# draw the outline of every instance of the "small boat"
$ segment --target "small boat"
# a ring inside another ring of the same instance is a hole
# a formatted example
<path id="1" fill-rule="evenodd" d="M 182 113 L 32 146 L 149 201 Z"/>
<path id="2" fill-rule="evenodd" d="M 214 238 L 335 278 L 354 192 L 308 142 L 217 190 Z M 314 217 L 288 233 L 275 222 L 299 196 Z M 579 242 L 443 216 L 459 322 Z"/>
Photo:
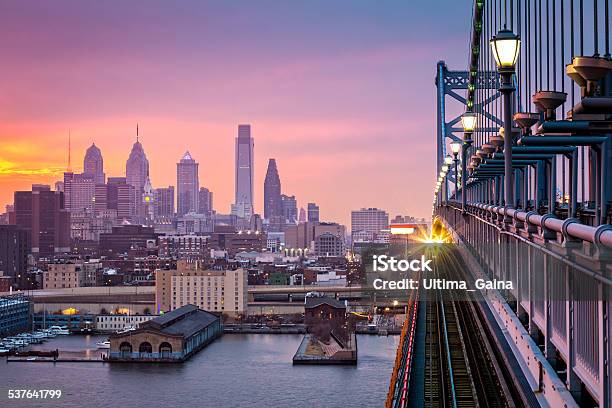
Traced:
<path id="1" fill-rule="evenodd" d="M 25 360 L 30 361 L 34 361 L 38 358 L 36 357 L 29 357 Z"/>
<path id="2" fill-rule="evenodd" d="M 110 349 L 110 341 L 108 340 L 104 341 L 100 341 L 96 343 L 98 349 Z"/>

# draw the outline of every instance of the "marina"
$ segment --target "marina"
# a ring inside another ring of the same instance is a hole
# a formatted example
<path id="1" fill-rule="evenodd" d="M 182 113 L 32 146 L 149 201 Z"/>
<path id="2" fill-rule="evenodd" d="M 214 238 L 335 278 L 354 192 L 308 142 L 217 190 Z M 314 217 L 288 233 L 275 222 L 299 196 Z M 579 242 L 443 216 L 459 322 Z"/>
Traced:
<path id="1" fill-rule="evenodd" d="M 154 400 L 156 406 L 202 406 L 202 395 L 206 395 L 206 406 L 274 406 L 311 407 L 314 398 L 326 402 L 328 406 L 379 406 L 389 388 L 387 382 L 381 380 L 391 374 L 399 336 L 359 336 L 359 363 L 353 366 L 316 366 L 292 365 L 292 358 L 303 336 L 299 335 L 237 334 L 219 338 L 184 364 L 147 365 L 124 363 L 119 365 L 106 363 L 86 364 L 68 362 L 56 364 L 7 363 L 0 358 L 0 375 L 6 388 L 25 388 L 34 376 L 50 379 L 62 389 L 62 407 L 80 407 L 85 398 L 90 406 L 117 406 L 146 407 Z M 37 348 L 57 348 L 76 355 L 89 356 L 100 355 L 96 343 L 107 337 L 97 335 L 58 336 L 44 344 L 32 347 Z M 15 401 L 13 407 L 38 407 L 41 401 Z M 142 393 L 133 391 L 142 387 L 142 377 L 146 375 L 147 399 L 141 399 Z M 248 394 L 244 389 L 244 384 L 250 384 Z"/>

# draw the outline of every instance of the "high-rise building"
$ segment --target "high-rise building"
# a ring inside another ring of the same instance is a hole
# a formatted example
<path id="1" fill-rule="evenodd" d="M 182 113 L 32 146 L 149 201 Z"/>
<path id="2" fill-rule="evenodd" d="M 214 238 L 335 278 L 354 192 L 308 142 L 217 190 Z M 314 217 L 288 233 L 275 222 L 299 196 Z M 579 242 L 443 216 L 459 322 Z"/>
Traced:
<path id="1" fill-rule="evenodd" d="M 306 210 L 302 207 L 301 206 L 299 213 L 299 217 L 298 221 L 301 223 L 302 223 L 307 221 Z"/>
<path id="2" fill-rule="evenodd" d="M 32 191 L 18 191 L 14 193 L 14 203 L 15 225 L 27 231 L 32 253 L 39 256 L 51 256 L 56 253 L 62 253 L 70 251 L 70 214 L 64 207 L 64 193 L 50 190 L 50 186 L 38 185 L 32 185 Z"/>
<path id="3" fill-rule="evenodd" d="M 251 136 L 251 129 L 250 125 L 247 124 L 238 126 L 238 135 L 235 140 L 235 201 L 232 207 L 232 214 L 242 218 L 250 219 L 250 217 L 253 213 L 253 207 L 254 155 L 254 140 Z"/>
<path id="4" fill-rule="evenodd" d="M 29 250 L 28 234 L 27 231 L 15 225 L 0 225 L 0 276 L 6 276 L 10 278 L 12 283 L 16 283 L 21 287 L 25 287 L 22 282 L 27 270 L 27 258 Z"/>
<path id="5" fill-rule="evenodd" d="M 65 172 L 64 175 L 64 196 L 65 208 L 70 211 L 81 211 L 86 210 L 91 211 L 94 207 L 94 200 L 96 183 L 93 174 Z"/>
<path id="6" fill-rule="evenodd" d="M 199 208 L 198 213 L 203 214 L 210 216 L 213 212 L 213 193 L 207 188 L 201 187 L 199 191 L 199 195 L 198 204 Z"/>
<path id="7" fill-rule="evenodd" d="M 199 184 L 198 171 L 198 164 L 187 150 L 177 165 L 177 215 L 181 216 L 190 212 L 196 212 L 199 210 L 198 205 Z"/>
<path id="8" fill-rule="evenodd" d="M 174 214 L 174 186 L 170 186 L 166 188 L 159 188 L 155 189 L 154 194 L 154 213 L 156 217 L 172 217 Z"/>
<path id="9" fill-rule="evenodd" d="M 281 197 L 283 213 L 283 216 L 286 222 L 292 224 L 296 224 L 298 215 L 297 212 L 297 202 L 295 196 L 290 196 L 282 194 Z"/>
<path id="10" fill-rule="evenodd" d="M 351 236 L 353 237 L 353 241 L 356 241 L 355 236 L 359 236 L 359 240 L 366 241 L 374 240 L 381 232 L 383 230 L 387 229 L 389 225 L 389 220 L 388 213 L 383 210 L 375 208 L 364 208 L 351 212 Z"/>
<path id="11" fill-rule="evenodd" d="M 84 162 L 83 173 L 92 175 L 96 184 L 105 184 L 105 176 L 103 162 L 103 158 L 100 149 L 93 143 L 87 150 L 84 158 Z"/>
<path id="12" fill-rule="evenodd" d="M 308 221 L 311 222 L 319 222 L 320 218 L 319 217 L 319 206 L 314 203 L 308 203 L 307 205 L 307 209 Z"/>
<path id="13" fill-rule="evenodd" d="M 144 220 L 146 225 L 150 225 L 154 218 L 154 191 L 152 187 L 151 182 L 149 177 L 146 178 L 145 184 L 143 188 L 143 195 L 141 198 L 142 203 L 144 207 Z"/>
<path id="14" fill-rule="evenodd" d="M 283 206 L 281 196 L 281 183 L 275 159 L 269 159 L 264 185 L 264 218 L 269 220 L 275 217 L 283 216 Z"/>
<path id="15" fill-rule="evenodd" d="M 131 220 L 135 213 L 135 201 L 134 186 L 127 183 L 126 178 L 122 177 L 109 177 L 106 184 L 96 185 L 95 196 L 95 211 L 112 210 L 116 210 L 118 220 Z"/>
<path id="16" fill-rule="evenodd" d="M 137 139 L 133 146 L 126 164 L 126 182 L 134 187 L 134 196 L 133 201 L 135 205 L 135 215 L 139 217 L 144 216 L 144 206 L 142 198 L 143 196 L 145 183 L 149 174 L 149 163 L 146 157 L 143 147 L 138 138 L 138 129 L 137 131 Z"/>

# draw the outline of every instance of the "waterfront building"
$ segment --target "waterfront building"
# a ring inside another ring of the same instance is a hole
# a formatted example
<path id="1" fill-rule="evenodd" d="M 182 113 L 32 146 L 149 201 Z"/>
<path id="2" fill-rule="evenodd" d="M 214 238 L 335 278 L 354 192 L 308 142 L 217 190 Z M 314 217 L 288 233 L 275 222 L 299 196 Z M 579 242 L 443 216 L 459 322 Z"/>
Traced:
<path id="1" fill-rule="evenodd" d="M 50 185 L 32 185 L 32 191 L 18 191 L 14 193 L 14 224 L 27 231 L 31 252 L 36 256 L 51 256 L 57 253 L 65 253 L 70 251 L 70 215 L 64 206 L 64 193 L 50 190 Z"/>
<path id="2" fill-rule="evenodd" d="M 248 274 L 245 269 L 209 270 L 199 269 L 199 262 L 191 262 L 178 260 L 176 269 L 156 271 L 156 312 L 165 312 L 176 309 L 188 304 L 194 304 L 205 310 L 235 315 L 247 313 L 248 295 L 247 288 Z"/>
<path id="3" fill-rule="evenodd" d="M 95 318 L 95 329 L 99 332 L 103 332 L 107 333 L 121 331 L 130 328 L 138 328 L 143 323 L 153 319 L 158 315 L 147 315 L 137 314 L 133 315 L 127 314 L 114 314 L 112 315 L 97 315 Z"/>
<path id="4" fill-rule="evenodd" d="M 210 218 L 214 210 L 213 207 L 213 193 L 207 188 L 201 187 L 199 191 L 198 206 L 198 213 L 203 214 Z"/>
<path id="5" fill-rule="evenodd" d="M 94 200 L 96 183 L 93 174 L 81 173 L 64 172 L 64 192 L 65 208 L 72 212 L 74 211 L 93 210 L 95 202 Z"/>
<path id="6" fill-rule="evenodd" d="M 100 149 L 93 143 L 86 151 L 84 158 L 84 162 L 83 173 L 89 174 L 93 177 L 95 184 L 105 184 L 105 175 L 104 171 L 103 158 Z"/>
<path id="7" fill-rule="evenodd" d="M 126 183 L 134 187 L 132 198 L 132 201 L 135 205 L 135 215 L 139 217 L 144 216 L 144 207 L 142 199 L 144 191 L 144 187 L 146 180 L 149 176 L 149 163 L 144 151 L 142 144 L 139 141 L 137 129 L 137 135 L 136 142 L 134 143 L 128 159 L 126 163 Z"/>
<path id="8" fill-rule="evenodd" d="M 307 206 L 307 220 L 310 222 L 319 222 L 320 218 L 319 213 L 319 206 L 315 203 L 308 203 Z"/>
<path id="9" fill-rule="evenodd" d="M 3 337 L 29 330 L 31 326 L 31 322 L 30 318 L 31 314 L 31 305 L 26 296 L 19 294 L 14 295 L 9 295 L 0 297 L 0 337 Z"/>
<path id="10" fill-rule="evenodd" d="M 27 231 L 15 225 L 0 225 L 0 275 L 4 277 L 12 284 L 16 284 L 21 288 L 23 283 L 22 281 L 27 270 L 27 259 L 29 251 L 28 236 Z"/>
<path id="11" fill-rule="evenodd" d="M 254 170 L 254 140 L 251 136 L 251 128 L 249 124 L 238 125 L 238 135 L 235 140 L 235 201 L 232 207 L 232 214 L 242 218 L 249 219 L 253 213 L 253 203 L 254 199 L 253 194 Z"/>
<path id="12" fill-rule="evenodd" d="M 171 186 L 163 188 L 158 188 L 154 190 L 154 215 L 156 219 L 169 218 L 174 216 L 175 209 L 174 206 L 174 186 Z"/>
<path id="13" fill-rule="evenodd" d="M 141 323 L 138 329 L 122 333 L 115 333 L 110 336 L 110 342 L 109 361 L 115 361 L 179 362 L 184 361 L 218 337 L 222 335 L 223 331 L 219 316 L 200 309 L 190 304 L 179 308 L 148 321 Z"/>
<path id="14" fill-rule="evenodd" d="M 388 213 L 383 210 L 376 208 L 361 208 L 363 209 L 351 211 L 351 233 L 352 241 L 355 242 L 360 240 L 369 241 L 374 241 L 380 232 L 389 228 L 389 220 Z"/>
<path id="15" fill-rule="evenodd" d="M 177 165 L 177 215 L 181 216 L 191 212 L 197 212 L 199 209 L 198 205 L 199 191 L 198 163 L 194 160 L 187 150 Z"/>

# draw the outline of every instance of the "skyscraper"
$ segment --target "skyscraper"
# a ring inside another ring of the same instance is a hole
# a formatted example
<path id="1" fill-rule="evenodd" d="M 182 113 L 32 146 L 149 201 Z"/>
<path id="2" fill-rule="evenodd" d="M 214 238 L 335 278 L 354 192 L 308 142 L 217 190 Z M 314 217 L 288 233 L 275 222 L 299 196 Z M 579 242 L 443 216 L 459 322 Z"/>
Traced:
<path id="1" fill-rule="evenodd" d="M 207 215 L 211 215 L 213 211 L 213 193 L 207 188 L 201 187 L 199 191 L 199 197 L 198 202 L 199 208 L 198 213 Z"/>
<path id="2" fill-rule="evenodd" d="M 269 220 L 275 217 L 283 215 L 283 210 L 281 196 L 281 183 L 278 172 L 275 159 L 271 158 L 269 161 L 266 175 L 264 183 L 264 218 Z"/>
<path id="3" fill-rule="evenodd" d="M 177 213 L 179 217 L 190 212 L 198 212 L 198 206 L 199 180 L 198 175 L 198 163 L 193 159 L 187 150 L 177 165 Z"/>
<path id="4" fill-rule="evenodd" d="M 95 207 L 96 211 L 111 210 L 116 210 L 118 220 L 131 220 L 134 215 L 136 205 L 135 200 L 134 186 L 127 183 L 125 177 L 109 177 L 106 184 L 100 185 L 96 185 L 95 196 Z"/>
<path id="5" fill-rule="evenodd" d="M 142 198 L 143 196 L 145 183 L 149 174 L 149 163 L 147 159 L 142 145 L 139 141 L 138 134 L 138 126 L 137 129 L 137 139 L 133 146 L 126 164 L 126 182 L 134 187 L 134 192 L 135 214 L 138 216 L 144 216 L 144 206 Z"/>
<path id="6" fill-rule="evenodd" d="M 94 174 L 65 172 L 64 175 L 64 200 L 65 208 L 71 212 L 84 210 L 89 211 L 94 209 L 94 199 L 96 182 L 94 181 Z"/>
<path id="7" fill-rule="evenodd" d="M 319 206 L 314 203 L 308 203 L 307 206 L 308 221 L 311 222 L 319 222 Z"/>
<path id="8" fill-rule="evenodd" d="M 101 152 L 99 148 L 93 143 L 86 151 L 84 159 L 84 167 L 83 173 L 92 175 L 96 184 L 105 184 L 105 174 L 103 168 L 103 160 Z"/>
<path id="9" fill-rule="evenodd" d="M 295 196 L 290 196 L 283 194 L 281 196 L 283 216 L 286 223 L 295 224 L 297 221 L 298 214 L 297 211 L 297 202 Z"/>
<path id="10" fill-rule="evenodd" d="M 174 214 L 174 186 L 170 186 L 166 188 L 157 188 L 154 193 L 154 199 L 155 217 L 172 217 Z"/>
<path id="11" fill-rule="evenodd" d="M 242 218 L 250 219 L 250 217 L 253 213 L 253 200 L 254 140 L 251 136 L 251 130 L 250 125 L 238 125 L 238 137 L 236 137 L 235 152 L 235 202 L 232 206 L 232 214 Z"/>
<path id="12" fill-rule="evenodd" d="M 32 191 L 18 191 L 14 193 L 15 225 L 27 231 L 32 253 L 41 256 L 51 256 L 55 253 L 61 253 L 70 251 L 70 214 L 64 207 L 64 193 L 50 190 L 50 186 L 40 185 L 32 185 Z"/>

